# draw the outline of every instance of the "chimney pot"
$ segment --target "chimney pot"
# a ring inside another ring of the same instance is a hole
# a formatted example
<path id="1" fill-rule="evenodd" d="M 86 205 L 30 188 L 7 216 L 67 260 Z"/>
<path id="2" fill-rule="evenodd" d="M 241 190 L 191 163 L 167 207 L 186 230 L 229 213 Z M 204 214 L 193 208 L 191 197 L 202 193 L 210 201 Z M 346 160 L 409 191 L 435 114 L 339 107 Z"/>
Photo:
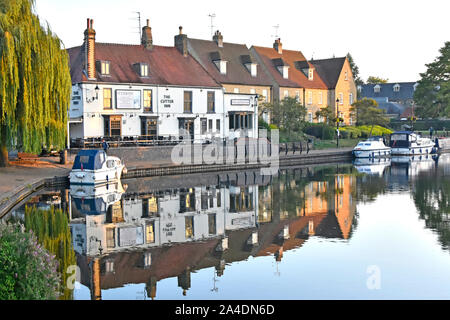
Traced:
<path id="1" fill-rule="evenodd" d="M 183 27 L 181 26 L 179 26 L 179 34 L 182 35 L 183 34 L 182 31 Z"/>
<path id="2" fill-rule="evenodd" d="M 94 28 L 93 23 L 94 25 L 94 21 L 92 18 L 90 21 L 90 28 L 93 29 Z"/>
<path id="3" fill-rule="evenodd" d="M 147 19 L 147 27 L 150 27 L 150 21 L 151 20 Z"/>

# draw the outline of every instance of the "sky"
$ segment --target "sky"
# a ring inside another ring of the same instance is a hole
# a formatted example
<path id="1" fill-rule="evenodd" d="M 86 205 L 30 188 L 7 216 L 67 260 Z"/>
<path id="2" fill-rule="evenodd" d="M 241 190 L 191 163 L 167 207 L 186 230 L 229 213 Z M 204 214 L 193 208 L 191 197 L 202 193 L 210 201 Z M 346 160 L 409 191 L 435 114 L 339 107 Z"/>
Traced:
<path id="1" fill-rule="evenodd" d="M 126 0 L 79 0 L 75 1 L 47 0 L 36 0 L 36 11 L 42 22 L 46 21 L 63 42 L 66 48 L 82 45 L 87 18 L 93 19 L 96 32 L 96 41 L 103 42 L 136 44 L 140 43 L 138 15 L 140 11 L 142 27 L 150 19 L 154 45 L 173 46 L 173 38 L 178 32 L 178 27 L 183 25 L 183 32 L 192 38 L 211 39 L 211 13 L 216 16 L 213 20 L 214 30 L 220 30 L 226 42 L 271 47 L 277 34 L 280 38 L 284 49 L 301 51 L 307 59 L 320 59 L 344 56 L 350 52 L 359 69 L 361 78 L 366 81 L 369 76 L 385 77 L 391 82 L 406 82 L 420 80 L 420 73 L 427 71 L 425 65 L 435 59 L 446 41 L 450 41 L 450 0 L 318 0 L 313 1 L 295 0 L 229 0 L 225 1 L 203 0 Z"/>

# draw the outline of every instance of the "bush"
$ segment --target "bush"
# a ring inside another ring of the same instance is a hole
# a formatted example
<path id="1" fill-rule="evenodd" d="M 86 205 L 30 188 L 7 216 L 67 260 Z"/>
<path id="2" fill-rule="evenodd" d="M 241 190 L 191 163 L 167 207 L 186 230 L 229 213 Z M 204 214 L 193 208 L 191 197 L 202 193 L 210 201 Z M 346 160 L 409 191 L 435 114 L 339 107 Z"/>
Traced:
<path id="1" fill-rule="evenodd" d="M 340 128 L 341 136 L 343 138 L 357 139 L 358 138 L 368 138 L 370 135 L 371 130 L 371 126 L 366 126 L 350 127 L 351 126 L 347 127 Z M 372 136 L 379 136 L 388 135 L 392 133 L 393 131 L 389 129 L 379 126 L 374 126 L 373 130 L 372 131 Z"/>
<path id="2" fill-rule="evenodd" d="M 58 298 L 59 276 L 57 272 L 57 263 L 54 257 L 48 253 L 49 252 L 39 245 L 35 236 L 32 232 L 22 232 L 19 224 L 11 225 L 0 225 L 0 300 L 48 300 Z"/>
<path id="3" fill-rule="evenodd" d="M 331 140 L 335 138 L 335 128 L 322 123 L 318 123 L 320 124 L 309 124 L 305 129 L 305 133 L 308 133 L 307 134 L 323 140 Z"/>

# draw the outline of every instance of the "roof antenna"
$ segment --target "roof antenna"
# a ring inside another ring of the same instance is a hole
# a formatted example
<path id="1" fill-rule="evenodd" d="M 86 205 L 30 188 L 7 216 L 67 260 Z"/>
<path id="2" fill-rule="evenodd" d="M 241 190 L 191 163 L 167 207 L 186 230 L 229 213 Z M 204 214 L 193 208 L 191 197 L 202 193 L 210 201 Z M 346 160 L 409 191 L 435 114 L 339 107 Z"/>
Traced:
<path id="1" fill-rule="evenodd" d="M 141 13 L 139 12 L 133 12 L 138 15 L 136 16 L 138 17 L 130 18 L 130 20 L 134 20 L 135 22 L 137 19 L 138 24 L 139 32 L 138 31 L 139 35 L 139 43 L 141 43 L 142 35 L 141 18 Z M 135 33 L 137 32 L 132 32 Z M 133 28 L 134 30 L 134 27 Z"/>
<path id="2" fill-rule="evenodd" d="M 216 18 L 216 14 L 214 13 L 207 15 L 210 17 L 211 21 L 211 26 L 210 24 L 211 32 L 211 38 L 213 37 L 214 33 L 214 27 L 215 27 L 213 23 L 214 22 L 214 18 Z"/>
<path id="3" fill-rule="evenodd" d="M 280 25 L 278 24 L 275 26 L 272 27 L 275 29 L 275 35 L 272 35 L 273 38 L 274 36 L 277 40 L 279 37 L 279 31 Z"/>

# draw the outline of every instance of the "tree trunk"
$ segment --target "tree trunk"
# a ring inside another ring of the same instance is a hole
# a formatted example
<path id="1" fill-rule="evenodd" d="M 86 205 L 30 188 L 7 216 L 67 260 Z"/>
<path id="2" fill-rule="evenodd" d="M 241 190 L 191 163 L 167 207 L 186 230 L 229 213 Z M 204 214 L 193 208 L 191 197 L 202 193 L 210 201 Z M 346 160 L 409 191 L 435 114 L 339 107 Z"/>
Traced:
<path id="1" fill-rule="evenodd" d="M 0 146 L 0 167 L 8 167 L 9 165 L 8 151 L 6 147 L 7 146 Z"/>

